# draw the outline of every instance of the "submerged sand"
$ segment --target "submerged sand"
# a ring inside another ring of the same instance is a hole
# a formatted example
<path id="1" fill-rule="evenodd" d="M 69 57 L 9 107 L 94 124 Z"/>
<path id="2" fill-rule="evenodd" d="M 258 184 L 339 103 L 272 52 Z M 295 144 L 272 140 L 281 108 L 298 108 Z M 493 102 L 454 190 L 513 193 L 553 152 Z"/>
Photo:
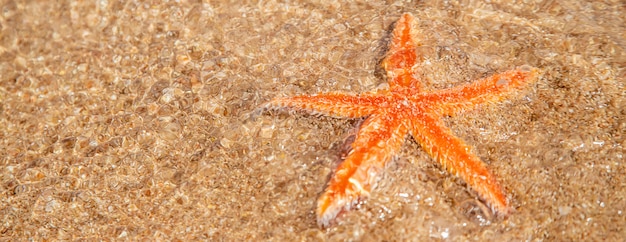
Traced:
<path id="1" fill-rule="evenodd" d="M 0 238 L 4 240 L 85 239 L 247 240 L 424 241 L 430 240 L 469 241 L 581 241 L 618 241 L 626 237 L 626 165 L 624 156 L 626 119 L 626 7 L 622 1 L 581 1 L 566 0 L 517 4 L 506 1 L 450 3 L 445 1 L 395 2 L 386 1 L 335 3 L 331 1 L 261 2 L 185 1 L 162 3 L 138 1 L 89 1 L 58 3 L 43 1 L 2 1 L 0 15 Z M 426 55 L 421 78 L 427 90 L 447 88 L 526 64 L 542 69 L 538 82 L 510 99 L 445 119 L 456 135 L 463 138 L 496 174 L 516 210 L 508 219 L 494 219 L 480 210 L 484 205 L 462 181 L 442 170 L 411 137 L 385 172 L 373 194 L 356 210 L 342 215 L 335 226 L 323 230 L 315 224 L 314 205 L 358 120 L 321 117 L 300 112 L 256 112 L 258 107 L 273 97 L 332 91 L 359 93 L 381 87 L 386 82 L 378 64 L 385 52 L 389 27 L 405 11 L 417 17 Z"/>

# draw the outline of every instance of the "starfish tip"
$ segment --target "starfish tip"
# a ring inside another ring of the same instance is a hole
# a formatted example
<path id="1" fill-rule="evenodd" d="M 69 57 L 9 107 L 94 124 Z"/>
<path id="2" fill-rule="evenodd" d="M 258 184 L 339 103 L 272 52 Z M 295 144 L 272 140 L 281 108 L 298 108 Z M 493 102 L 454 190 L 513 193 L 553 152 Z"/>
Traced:
<path id="1" fill-rule="evenodd" d="M 354 203 L 356 203 L 354 199 L 338 198 L 337 197 L 333 198 L 327 195 L 323 195 L 318 201 L 318 205 L 316 213 L 317 215 L 317 222 L 319 226 L 323 228 L 328 227 L 341 212 L 345 210 L 350 210 Z"/>

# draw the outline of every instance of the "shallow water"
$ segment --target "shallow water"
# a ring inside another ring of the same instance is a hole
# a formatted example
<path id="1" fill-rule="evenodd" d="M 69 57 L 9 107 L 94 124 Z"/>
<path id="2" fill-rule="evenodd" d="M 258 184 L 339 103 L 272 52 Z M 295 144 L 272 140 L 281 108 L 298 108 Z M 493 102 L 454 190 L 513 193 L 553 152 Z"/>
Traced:
<path id="1" fill-rule="evenodd" d="M 29 1 L 4 3 L 0 19 L 0 134 L 3 142 L 0 149 L 0 238 L 66 239 L 79 238 L 270 240 L 356 240 L 367 241 L 482 240 L 615 241 L 625 236 L 626 182 L 624 156 L 626 121 L 626 34 L 623 3 L 615 2 L 550 1 L 525 5 L 509 3 L 355 3 L 293 2 L 230 3 L 220 2 L 140 3 L 136 2 L 54 3 Z M 411 12 L 418 20 L 424 45 L 418 50 L 425 58 L 420 79 L 427 90 L 445 89 L 526 64 L 542 69 L 540 81 L 510 99 L 445 119 L 448 126 L 486 162 L 510 198 L 516 211 L 506 219 L 494 219 L 480 210 L 484 206 L 462 181 L 442 170 L 411 137 L 382 176 L 377 188 L 356 210 L 343 214 L 332 228 L 322 230 L 315 224 L 314 205 L 340 156 L 344 142 L 360 120 L 338 119 L 297 112 L 258 112 L 257 108 L 273 97 L 333 91 L 358 93 L 384 87 L 386 82 L 378 64 L 385 52 L 389 26 L 404 12 Z"/>

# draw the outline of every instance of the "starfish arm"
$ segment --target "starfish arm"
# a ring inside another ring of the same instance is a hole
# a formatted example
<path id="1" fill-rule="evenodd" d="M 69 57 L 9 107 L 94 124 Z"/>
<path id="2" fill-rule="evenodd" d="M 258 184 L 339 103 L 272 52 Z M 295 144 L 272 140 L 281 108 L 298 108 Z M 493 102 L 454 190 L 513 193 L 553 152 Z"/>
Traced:
<path id="1" fill-rule="evenodd" d="M 520 90 L 527 85 L 537 80 L 537 69 L 526 65 L 510 71 L 498 74 L 492 76 L 475 82 L 450 89 L 438 91 L 427 95 L 427 98 L 442 104 L 439 111 L 443 114 L 448 115 L 452 115 L 463 110 L 466 110 L 476 105 L 484 103 L 492 103 L 501 100 L 509 94 L 516 90 Z"/>
<path id="2" fill-rule="evenodd" d="M 317 212 L 318 224 L 323 227 L 328 226 L 333 219 L 343 210 L 348 210 L 361 199 L 367 197 L 377 181 L 378 175 L 381 172 L 385 165 L 400 148 L 408 131 L 406 126 L 402 125 L 398 119 L 394 119 L 388 115 L 372 114 L 362 125 L 352 145 L 352 149 L 346 158 L 336 170 L 325 191 L 318 201 Z"/>
<path id="3" fill-rule="evenodd" d="M 505 216 L 509 214 L 511 210 L 504 194 L 494 175 L 491 174 L 484 163 L 476 155 L 471 152 L 471 148 L 460 139 L 456 137 L 452 134 L 451 130 L 444 126 L 443 121 L 428 114 L 422 114 L 411 121 L 409 126 L 411 134 L 420 144 L 427 153 L 441 164 L 445 168 L 450 172 L 462 178 L 492 209 L 496 214 Z"/>
<path id="4" fill-rule="evenodd" d="M 285 107 L 309 111 L 315 114 L 321 114 L 336 117 L 343 117 L 354 118 L 363 117 L 371 114 L 376 110 L 387 102 L 387 98 L 382 96 L 366 95 L 353 96 L 339 93 L 325 93 L 327 94 L 304 95 L 282 98 L 277 98 L 265 104 L 263 108 L 270 109 L 275 109 Z"/>
<path id="5" fill-rule="evenodd" d="M 416 51 L 417 46 L 421 45 L 414 37 L 416 30 L 413 26 L 415 21 L 413 16 L 409 13 L 405 13 L 396 23 L 392 33 L 392 37 L 387 56 L 383 61 L 382 64 L 387 73 L 388 81 L 391 90 L 394 91 L 411 88 L 410 90 L 415 93 L 419 92 L 420 84 L 418 80 L 414 76 L 416 69 L 416 63 L 421 60 Z"/>

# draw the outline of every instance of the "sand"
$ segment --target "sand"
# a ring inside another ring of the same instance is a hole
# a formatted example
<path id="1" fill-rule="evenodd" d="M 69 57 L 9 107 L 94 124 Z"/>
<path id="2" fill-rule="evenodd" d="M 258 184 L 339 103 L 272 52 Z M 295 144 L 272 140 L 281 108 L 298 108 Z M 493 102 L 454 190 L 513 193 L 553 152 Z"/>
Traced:
<path id="1" fill-rule="evenodd" d="M 626 236 L 626 157 L 626 7 L 622 1 L 465 1 L 360 1 L 335 3 L 331 1 L 183 1 L 161 2 L 155 1 L 65 1 L 1 1 L 0 21 L 0 240 L 133 240 L 290 241 L 582 241 L 620 241 Z M 343 214 L 330 229 L 316 226 L 314 206 L 341 154 L 344 141 L 360 122 L 287 111 L 258 112 L 258 107 L 274 97 L 333 91 L 360 93 L 386 85 L 379 63 L 385 52 L 390 26 L 406 11 L 416 16 L 423 41 L 424 62 L 420 79 L 428 91 L 451 87 L 527 64 L 541 69 L 540 79 L 525 91 L 497 104 L 483 106 L 445 120 L 454 133 L 466 141 L 497 176 L 516 210 L 506 219 L 495 218 L 481 210 L 485 205 L 462 181 L 439 167 L 410 136 L 397 156 L 388 166 L 371 197 L 359 205 L 359 209 Z"/>

